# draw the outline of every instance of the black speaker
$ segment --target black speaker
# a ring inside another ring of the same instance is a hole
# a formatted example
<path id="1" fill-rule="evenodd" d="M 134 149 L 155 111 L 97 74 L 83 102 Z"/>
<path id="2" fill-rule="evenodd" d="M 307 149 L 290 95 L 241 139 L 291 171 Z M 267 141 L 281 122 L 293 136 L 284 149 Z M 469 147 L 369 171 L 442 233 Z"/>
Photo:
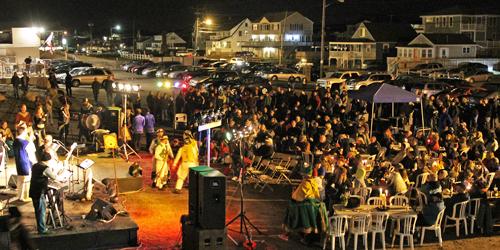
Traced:
<path id="1" fill-rule="evenodd" d="M 207 166 L 198 166 L 189 169 L 189 186 L 188 207 L 189 219 L 193 224 L 197 225 L 199 220 L 198 219 L 198 215 L 197 211 L 199 210 L 199 197 L 198 199 L 199 191 L 199 177 L 202 172 L 210 171 L 214 170 L 213 169 Z"/>
<path id="2" fill-rule="evenodd" d="M 191 224 L 183 223 L 182 226 L 182 249 L 189 250 L 214 250 L 225 249 L 226 241 L 226 228 L 218 229 L 202 229 Z"/>
<path id="3" fill-rule="evenodd" d="M 204 229 L 223 229 L 225 226 L 225 209 L 226 187 L 226 177 L 220 172 L 216 170 L 211 170 L 213 171 L 201 172 L 198 181 L 198 189 L 199 187 L 198 200 L 199 204 L 198 211 L 198 226 Z"/>
<path id="4" fill-rule="evenodd" d="M 90 220 L 110 220 L 117 214 L 117 210 L 114 208 L 112 204 L 103 200 L 99 199 L 97 199 L 92 206 L 91 209 L 85 218 L 85 219 Z"/>
<path id="5" fill-rule="evenodd" d="M 101 128 L 109 130 L 112 133 L 119 133 L 119 126 L 120 120 L 121 108 L 117 107 L 108 107 L 102 114 Z"/>

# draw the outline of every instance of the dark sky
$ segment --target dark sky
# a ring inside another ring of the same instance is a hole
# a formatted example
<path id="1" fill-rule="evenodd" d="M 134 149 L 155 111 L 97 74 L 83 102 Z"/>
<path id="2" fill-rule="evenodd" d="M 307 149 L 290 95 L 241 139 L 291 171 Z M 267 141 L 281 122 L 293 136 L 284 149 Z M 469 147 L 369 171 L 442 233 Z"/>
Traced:
<path id="1" fill-rule="evenodd" d="M 124 33 L 131 34 L 133 24 L 135 19 L 136 28 L 148 32 L 175 31 L 187 37 L 193 27 L 194 13 L 197 9 L 206 14 L 214 17 L 215 22 L 225 20 L 230 17 L 240 19 L 247 16 L 252 17 L 271 11 L 292 10 L 298 10 L 314 21 L 316 25 L 320 24 L 322 0 L 44 0 L 0 0 L 0 8 L 3 12 L 0 16 L 0 28 L 7 28 L 11 26 L 30 25 L 45 26 L 50 29 L 65 29 L 69 31 L 76 29 L 80 32 L 88 31 L 87 23 L 94 23 L 96 33 L 105 34 L 109 33 L 109 28 L 116 24 L 121 24 Z M 341 29 L 346 24 L 358 22 L 364 19 L 376 21 L 398 21 L 413 22 L 418 20 L 418 15 L 426 12 L 443 8 L 457 4 L 486 3 L 492 8 L 500 8 L 500 0 L 345 0 L 344 4 L 336 2 L 333 6 L 329 7 L 327 22 L 336 29 Z"/>

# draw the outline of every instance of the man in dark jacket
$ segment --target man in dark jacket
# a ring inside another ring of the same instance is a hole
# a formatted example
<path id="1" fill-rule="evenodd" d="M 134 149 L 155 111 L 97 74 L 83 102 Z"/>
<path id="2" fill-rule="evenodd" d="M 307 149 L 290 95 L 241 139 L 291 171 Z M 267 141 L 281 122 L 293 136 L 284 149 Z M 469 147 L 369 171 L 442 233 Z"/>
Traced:
<path id="1" fill-rule="evenodd" d="M 17 99 L 19 99 L 19 86 L 21 83 L 21 81 L 16 72 L 15 71 L 11 79 L 11 83 L 13 86 L 14 93 L 14 97 Z"/>
<path id="2" fill-rule="evenodd" d="M 32 169 L 32 174 L 30 186 L 29 195 L 32 201 L 34 207 L 37 224 L 37 231 L 41 234 L 47 234 L 48 230 L 46 227 L 46 215 L 45 196 L 47 192 L 49 178 L 56 181 L 56 176 L 53 174 L 48 166 L 48 162 L 51 158 L 51 155 L 47 152 L 43 152 L 41 158 L 41 162 L 36 163 Z"/>
<path id="3" fill-rule="evenodd" d="M 112 106 L 113 104 L 113 85 L 112 87 L 113 82 L 110 75 L 109 75 L 105 81 L 104 79 L 103 86 L 105 89 L 107 98 L 107 102 L 108 106 Z"/>
<path id="4" fill-rule="evenodd" d="M 454 205 L 461 202 L 467 201 L 469 200 L 469 196 L 466 192 L 466 188 L 464 184 L 463 183 L 459 183 L 454 186 L 455 195 L 454 193 L 450 198 L 445 200 L 445 205 L 446 209 L 445 214 L 452 217 Z M 460 211 L 456 211 L 457 213 Z"/>
<path id="5" fill-rule="evenodd" d="M 69 72 L 67 70 L 65 78 L 65 82 L 66 92 L 67 96 L 72 97 L 72 85 L 73 79 Z"/>
<path id="6" fill-rule="evenodd" d="M 98 100 L 99 92 L 102 86 L 101 83 L 98 82 L 97 78 L 94 78 L 94 81 L 92 83 L 92 87 L 93 95 L 95 103 L 96 104 L 98 104 Z"/>

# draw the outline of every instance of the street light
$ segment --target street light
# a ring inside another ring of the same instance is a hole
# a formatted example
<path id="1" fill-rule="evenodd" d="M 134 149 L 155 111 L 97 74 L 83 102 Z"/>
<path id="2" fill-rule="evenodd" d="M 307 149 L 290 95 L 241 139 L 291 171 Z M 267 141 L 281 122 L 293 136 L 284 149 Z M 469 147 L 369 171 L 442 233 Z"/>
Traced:
<path id="1" fill-rule="evenodd" d="M 196 19 L 195 32 L 195 45 L 193 46 L 195 50 L 195 53 L 198 49 L 199 50 L 198 44 L 199 36 L 200 31 L 199 30 L 201 25 L 212 26 L 214 23 L 212 19 L 210 18 L 206 18 L 202 21 L 199 20 L 201 19 L 197 17 Z"/>
<path id="2" fill-rule="evenodd" d="M 110 39 L 112 38 L 113 34 L 113 29 L 117 31 L 120 31 L 121 29 L 121 25 L 115 25 L 115 26 L 110 28 Z"/>
<path id="3" fill-rule="evenodd" d="M 65 45 L 67 44 L 67 39 L 66 38 L 62 38 L 62 44 Z"/>
<path id="4" fill-rule="evenodd" d="M 103 36 L 103 40 L 106 42 L 108 38 L 109 37 Z"/>
<path id="5" fill-rule="evenodd" d="M 120 29 L 121 31 L 121 26 L 120 25 L 116 25 L 115 28 L 115 29 L 119 31 Z"/>

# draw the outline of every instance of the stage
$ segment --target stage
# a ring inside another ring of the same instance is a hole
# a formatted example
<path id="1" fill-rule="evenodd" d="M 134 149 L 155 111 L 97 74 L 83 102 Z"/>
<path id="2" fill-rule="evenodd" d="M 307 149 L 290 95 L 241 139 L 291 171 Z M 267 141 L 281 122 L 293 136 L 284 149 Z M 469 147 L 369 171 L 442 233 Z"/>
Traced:
<path id="1" fill-rule="evenodd" d="M 50 234 L 46 235 L 37 234 L 33 206 L 31 202 L 22 203 L 12 198 L 9 202 L 9 206 L 17 206 L 22 214 L 22 223 L 30 233 L 33 242 L 38 249 L 76 249 L 108 249 L 138 246 L 138 226 L 127 213 L 123 204 L 125 198 L 121 199 L 118 203 L 112 204 L 117 211 L 123 211 L 125 215 L 117 215 L 114 220 L 108 223 L 97 221 L 91 221 L 83 219 L 83 216 L 87 215 L 95 199 L 91 201 L 75 201 L 64 199 L 64 206 L 66 214 L 70 219 L 67 227 L 55 229 L 50 228 Z M 127 176 L 128 167 L 130 164 L 119 158 L 109 158 L 107 154 L 101 153 L 100 154 L 88 155 L 81 158 L 88 158 L 93 160 L 97 163 L 92 167 L 94 179 L 99 181 L 105 178 L 114 178 L 114 170 L 115 166 L 118 178 Z M 10 159 L 7 167 L 7 171 L 9 176 L 16 173 L 15 167 L 13 159 Z M 1 193 L 16 195 L 16 191 L 12 189 L 3 189 Z M 0 175 L 0 185 L 4 185 L 5 181 L 5 170 Z M 75 184 L 74 191 L 79 191 L 83 183 Z M 82 177 L 81 171 L 79 176 Z"/>

